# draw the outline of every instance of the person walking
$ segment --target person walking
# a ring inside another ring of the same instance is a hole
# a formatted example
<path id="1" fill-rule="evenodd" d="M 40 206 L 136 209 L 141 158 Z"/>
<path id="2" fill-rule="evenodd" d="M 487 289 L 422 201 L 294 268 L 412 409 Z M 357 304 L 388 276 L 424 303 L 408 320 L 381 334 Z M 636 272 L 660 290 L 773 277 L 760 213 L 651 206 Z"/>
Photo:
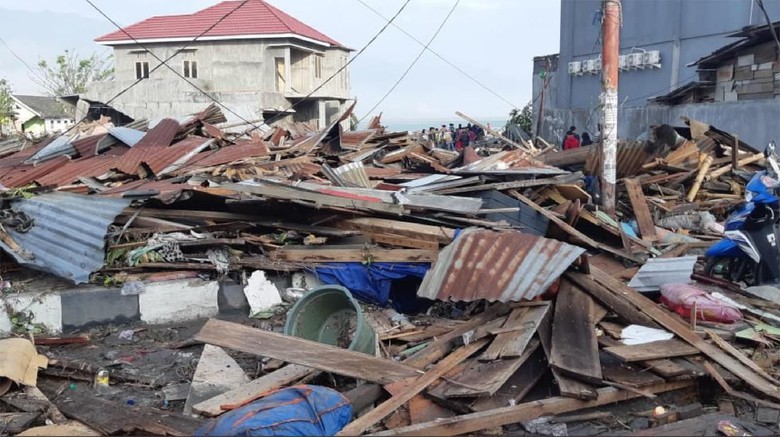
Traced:
<path id="1" fill-rule="evenodd" d="M 443 137 L 445 144 L 447 150 L 454 150 L 454 142 L 453 133 L 451 129 L 446 129 L 443 135 Z"/>
<path id="2" fill-rule="evenodd" d="M 582 147 L 591 145 L 593 142 L 588 132 L 583 132 L 581 139 L 581 145 Z"/>

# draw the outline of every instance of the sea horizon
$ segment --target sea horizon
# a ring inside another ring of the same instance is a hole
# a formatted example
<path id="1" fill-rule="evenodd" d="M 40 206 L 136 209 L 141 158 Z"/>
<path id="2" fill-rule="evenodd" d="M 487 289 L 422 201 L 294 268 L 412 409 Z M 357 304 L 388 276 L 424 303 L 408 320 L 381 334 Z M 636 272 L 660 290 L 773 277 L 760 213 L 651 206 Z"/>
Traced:
<path id="1" fill-rule="evenodd" d="M 409 131 L 413 132 L 418 131 L 432 127 L 436 128 L 453 123 L 456 127 L 460 124 L 466 126 L 468 122 L 457 117 L 449 119 L 444 118 L 432 119 L 406 120 L 394 120 L 392 119 L 382 120 L 382 125 L 387 127 L 387 130 L 392 132 L 405 131 Z M 489 124 L 492 128 L 496 129 L 504 127 L 509 118 L 508 116 L 504 117 L 472 117 L 476 120 L 484 124 Z M 366 125 L 364 121 L 358 129 L 364 129 Z"/>

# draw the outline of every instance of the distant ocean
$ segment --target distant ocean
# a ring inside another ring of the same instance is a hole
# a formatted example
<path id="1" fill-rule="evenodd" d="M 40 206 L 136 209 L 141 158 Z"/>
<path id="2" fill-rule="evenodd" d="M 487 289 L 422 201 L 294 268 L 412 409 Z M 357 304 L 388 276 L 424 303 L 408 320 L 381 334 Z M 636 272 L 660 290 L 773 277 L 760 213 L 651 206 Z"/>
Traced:
<path id="1" fill-rule="evenodd" d="M 419 131 L 433 127 L 438 128 L 443 125 L 448 125 L 452 122 L 456 127 L 461 123 L 464 127 L 469 123 L 464 120 L 456 117 L 452 119 L 424 120 L 405 120 L 401 121 L 391 120 L 382 120 L 382 124 L 387 127 L 388 131 Z M 481 123 L 485 124 L 489 123 L 492 128 L 497 129 L 503 127 L 509 118 L 478 118 L 474 118 Z M 361 129 L 365 127 L 365 122 L 361 125 Z"/>

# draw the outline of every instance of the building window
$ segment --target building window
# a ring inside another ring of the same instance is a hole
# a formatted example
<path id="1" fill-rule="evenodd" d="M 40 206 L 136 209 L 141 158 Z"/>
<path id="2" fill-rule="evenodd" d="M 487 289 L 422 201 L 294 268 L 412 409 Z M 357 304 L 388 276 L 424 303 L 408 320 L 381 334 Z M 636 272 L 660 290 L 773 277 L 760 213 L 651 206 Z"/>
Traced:
<path id="1" fill-rule="evenodd" d="M 286 92 L 286 67 L 285 58 L 278 57 L 280 58 L 275 58 L 275 76 L 276 92 Z"/>
<path id="2" fill-rule="evenodd" d="M 141 79 L 145 79 L 149 78 L 149 63 L 144 61 L 145 62 L 136 62 L 135 66 L 136 70 L 136 77 L 139 81 Z"/>
<path id="3" fill-rule="evenodd" d="M 321 79 L 322 77 L 322 56 L 316 55 L 314 55 L 314 75 L 316 79 Z"/>
<path id="4" fill-rule="evenodd" d="M 346 57 L 342 57 L 342 69 L 340 74 L 341 88 L 345 90 L 348 88 L 348 80 L 347 67 L 346 69 L 347 63 L 347 59 Z"/>
<path id="5" fill-rule="evenodd" d="M 183 63 L 183 71 L 184 77 L 189 78 L 198 78 L 198 70 L 197 61 L 184 60 Z"/>

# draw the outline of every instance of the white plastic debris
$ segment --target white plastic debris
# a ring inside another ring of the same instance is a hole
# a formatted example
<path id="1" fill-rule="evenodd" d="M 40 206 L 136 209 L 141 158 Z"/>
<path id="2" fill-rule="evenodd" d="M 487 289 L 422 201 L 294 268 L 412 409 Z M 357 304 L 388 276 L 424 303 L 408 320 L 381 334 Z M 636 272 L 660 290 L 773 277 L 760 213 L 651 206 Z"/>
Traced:
<path id="1" fill-rule="evenodd" d="M 622 343 L 628 345 L 639 345 L 659 341 L 672 339 L 674 335 L 667 331 L 660 329 L 652 328 L 639 325 L 630 325 L 622 330 L 621 335 Z"/>
<path id="2" fill-rule="evenodd" d="M 264 318 L 272 316 L 277 305 L 282 304 L 282 299 L 279 291 L 275 284 L 266 278 L 264 271 L 258 270 L 252 273 L 247 285 L 244 289 L 244 293 L 250 306 L 250 317 L 257 318 Z"/>

